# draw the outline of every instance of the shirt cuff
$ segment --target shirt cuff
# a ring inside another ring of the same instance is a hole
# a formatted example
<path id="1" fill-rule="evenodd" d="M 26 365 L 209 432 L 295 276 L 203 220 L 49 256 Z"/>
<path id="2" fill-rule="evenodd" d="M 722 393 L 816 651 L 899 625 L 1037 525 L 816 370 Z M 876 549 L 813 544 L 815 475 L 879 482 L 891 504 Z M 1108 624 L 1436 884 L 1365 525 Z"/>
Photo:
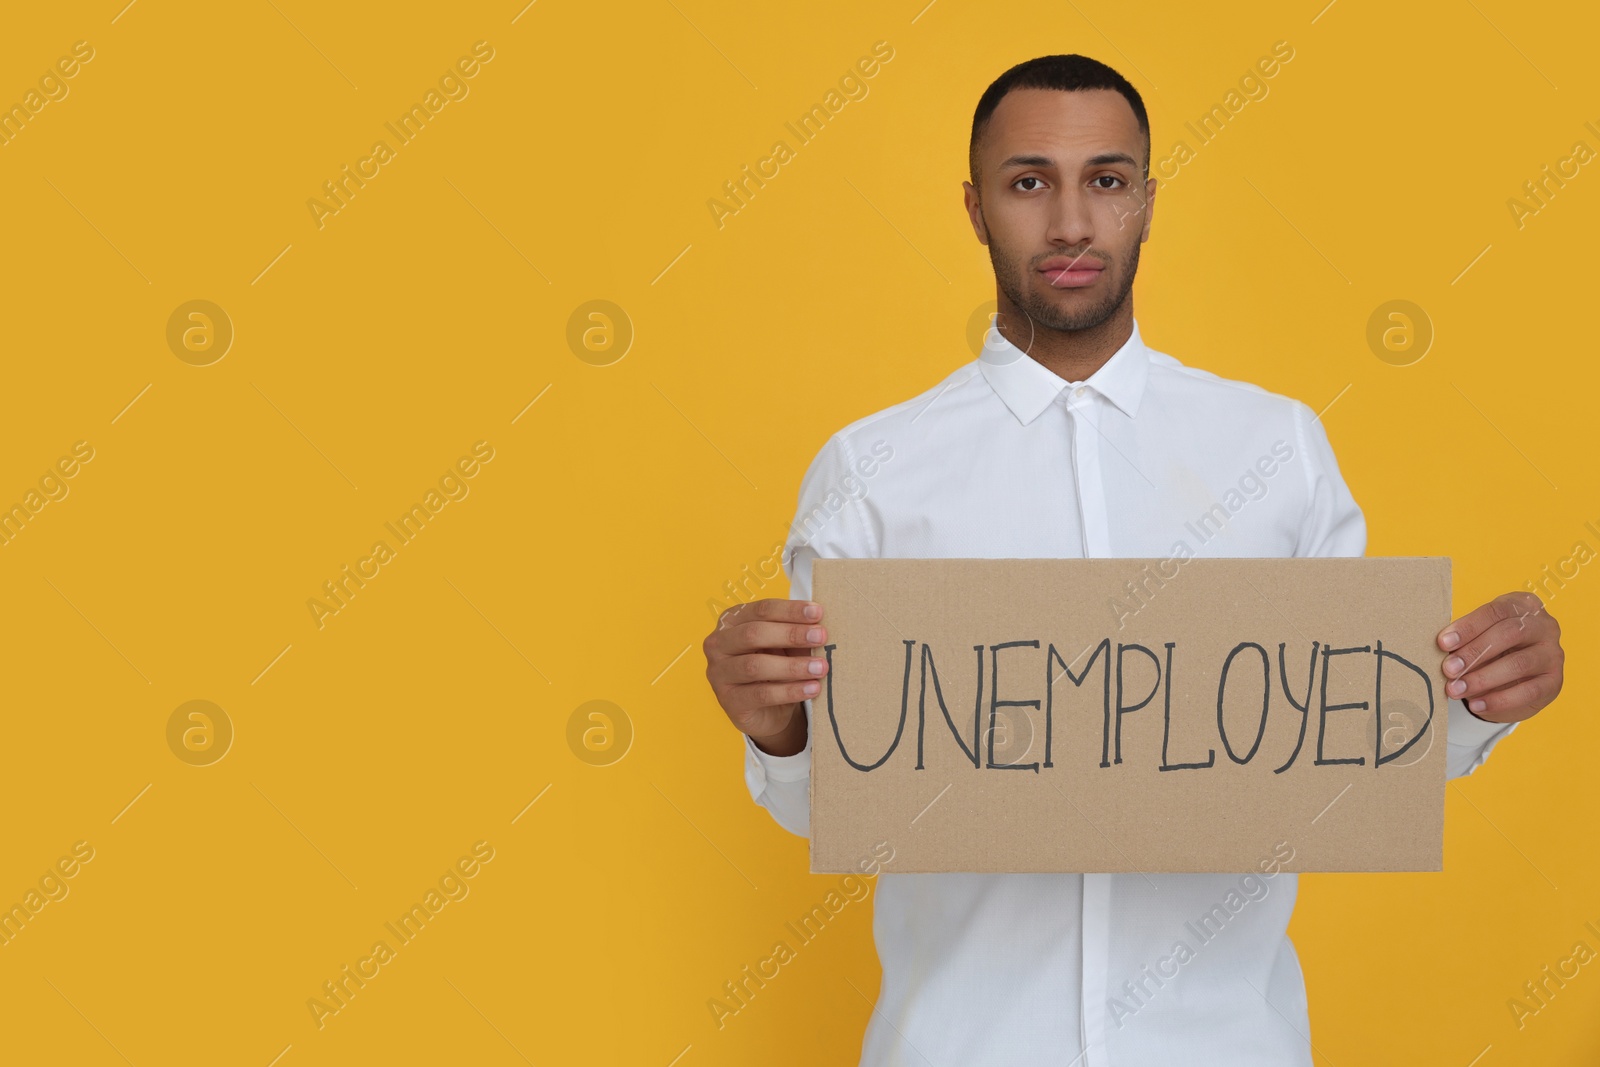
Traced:
<path id="1" fill-rule="evenodd" d="M 1449 699 L 1448 704 L 1449 717 L 1447 731 L 1448 743 L 1475 747 L 1480 747 L 1510 732 L 1516 726 L 1516 722 L 1498 722 L 1482 719 L 1472 713 L 1461 699 Z"/>
<path id="2" fill-rule="evenodd" d="M 804 704 L 808 722 L 807 742 L 800 752 L 787 756 L 780 756 L 761 751 L 748 735 L 744 735 L 746 753 L 747 777 L 753 793 L 758 796 L 768 780 L 782 782 L 794 782 L 808 779 L 811 771 L 812 737 L 810 728 L 811 714 L 811 700 L 805 700 Z"/>

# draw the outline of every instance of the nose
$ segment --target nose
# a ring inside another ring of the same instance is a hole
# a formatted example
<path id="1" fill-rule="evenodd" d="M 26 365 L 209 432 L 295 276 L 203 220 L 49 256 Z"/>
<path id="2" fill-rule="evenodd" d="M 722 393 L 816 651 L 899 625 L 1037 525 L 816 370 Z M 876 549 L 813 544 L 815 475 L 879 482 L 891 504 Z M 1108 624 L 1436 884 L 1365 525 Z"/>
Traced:
<path id="1" fill-rule="evenodd" d="M 1046 238 L 1053 244 L 1073 248 L 1086 248 L 1093 242 L 1094 229 L 1085 191 L 1080 187 L 1073 186 L 1058 189 L 1051 202 Z"/>

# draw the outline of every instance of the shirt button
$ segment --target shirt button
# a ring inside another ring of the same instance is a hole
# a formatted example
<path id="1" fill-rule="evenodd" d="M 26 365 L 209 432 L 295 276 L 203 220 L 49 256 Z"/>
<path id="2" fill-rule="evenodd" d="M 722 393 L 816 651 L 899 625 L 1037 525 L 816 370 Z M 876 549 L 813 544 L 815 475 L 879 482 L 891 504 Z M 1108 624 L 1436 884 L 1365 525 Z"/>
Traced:
<path id="1" fill-rule="evenodd" d="M 1085 392 L 1085 387 L 1079 387 L 1074 390 L 1074 396 L 1079 397 L 1083 396 Z"/>

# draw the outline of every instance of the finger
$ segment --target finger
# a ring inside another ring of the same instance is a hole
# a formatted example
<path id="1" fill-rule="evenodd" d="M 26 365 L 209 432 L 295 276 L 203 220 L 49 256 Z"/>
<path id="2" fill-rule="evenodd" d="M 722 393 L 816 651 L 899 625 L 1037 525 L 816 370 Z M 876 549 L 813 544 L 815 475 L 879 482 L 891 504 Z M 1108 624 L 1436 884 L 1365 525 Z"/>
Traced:
<path id="1" fill-rule="evenodd" d="M 1448 624 L 1436 637 L 1439 647 L 1446 651 L 1459 650 L 1498 622 L 1508 619 L 1524 619 L 1542 612 L 1542 601 L 1533 593 L 1524 591 L 1504 594 Z"/>
<path id="2" fill-rule="evenodd" d="M 1442 671 L 1449 680 L 1485 666 L 1510 650 L 1536 644 L 1541 636 L 1537 627 L 1523 628 L 1516 619 L 1504 619 L 1496 623 L 1446 657 L 1442 665 Z"/>
<path id="3" fill-rule="evenodd" d="M 808 626 L 803 623 L 791 623 L 760 621 L 749 621 L 722 631 L 718 636 L 715 651 L 723 655 L 741 655 L 750 651 L 789 648 L 808 649 L 821 646 L 826 639 L 826 629 L 819 626 Z"/>
<path id="4" fill-rule="evenodd" d="M 710 675 L 713 686 L 735 686 L 753 683 L 804 680 L 823 676 L 827 672 L 828 662 L 822 657 L 801 658 L 761 653 L 750 653 L 722 658 L 712 667 Z"/>
<path id="5" fill-rule="evenodd" d="M 789 705 L 814 697 L 820 691 L 821 683 L 815 680 L 787 682 L 761 682 L 735 686 L 722 691 L 721 703 L 731 716 L 746 716 L 761 710 Z"/>
<path id="6" fill-rule="evenodd" d="M 1519 682 L 1511 686 L 1486 693 L 1467 701 L 1468 709 L 1480 718 L 1498 722 L 1513 722 L 1527 719 L 1548 704 L 1554 697 L 1556 689 L 1554 676 L 1543 674 Z"/>
<path id="7" fill-rule="evenodd" d="M 1479 664 L 1459 677 L 1453 678 L 1446 684 L 1446 695 L 1455 698 L 1470 698 L 1539 675 L 1553 672 L 1556 663 L 1553 651 L 1539 643 L 1509 649 Z"/>
<path id="8" fill-rule="evenodd" d="M 765 598 L 761 600 L 735 605 L 724 611 L 719 619 L 718 629 L 722 629 L 753 620 L 811 624 L 822 618 L 822 605 L 809 601 Z"/>

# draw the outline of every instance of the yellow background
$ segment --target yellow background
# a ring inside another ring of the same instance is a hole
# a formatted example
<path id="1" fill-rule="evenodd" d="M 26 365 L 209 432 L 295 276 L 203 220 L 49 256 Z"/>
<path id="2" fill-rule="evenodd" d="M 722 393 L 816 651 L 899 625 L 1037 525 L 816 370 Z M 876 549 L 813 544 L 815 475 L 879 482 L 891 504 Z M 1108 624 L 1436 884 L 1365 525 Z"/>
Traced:
<path id="1" fill-rule="evenodd" d="M 1158 160 L 1184 139 L 1196 154 L 1161 190 L 1136 292 L 1146 341 L 1188 363 L 1297 397 L 1321 411 L 1378 555 L 1451 555 L 1458 613 L 1533 579 L 1600 524 L 1594 449 L 1593 255 L 1600 187 L 1592 162 L 1519 229 L 1506 203 L 1600 124 L 1592 10 L 1579 3 L 1138 5 L 911 3 L 759 5 L 698 0 L 370 5 L 106 1 L 8 11 L 0 46 L 0 103 L 18 100 L 80 39 L 95 55 L 0 153 L 6 217 L 0 503 L 18 502 L 79 439 L 96 455 L 0 554 L 6 656 L 0 902 L 18 900 L 80 839 L 96 854 L 0 955 L 5 1061 L 98 1064 L 590 1063 L 706 1065 L 854 1063 L 878 979 L 867 906 L 853 904 L 720 1031 L 706 1004 L 838 881 L 807 874 L 806 847 L 748 799 L 738 739 L 712 699 L 699 646 L 726 583 L 768 558 L 792 518 L 799 476 L 827 436 L 849 421 L 920 392 L 972 357 L 967 325 L 994 293 L 991 268 L 959 205 L 972 109 L 985 86 L 1013 62 L 1078 50 L 1118 67 L 1146 94 Z M 1444 874 L 1305 876 L 1292 930 L 1307 975 L 1317 1064 L 1580 1064 L 1600 1059 L 1600 963 L 1592 963 L 1519 1031 L 1505 1004 L 1600 922 L 1600 867 L 1593 844 L 1594 681 L 1585 669 L 1600 581 L 1585 569 L 1550 602 L 1571 655 L 1566 693 L 1448 793 Z M 480 439 L 496 454 L 427 528 L 319 630 L 306 605 Z M 306 1005 L 480 839 L 496 852 L 428 927 L 319 1030 Z M 321 229 L 306 206 L 481 39 L 495 57 Z M 1420 304 L 1437 332 L 1427 356 L 1403 368 L 1378 359 L 1364 338 L 1371 311 L 1393 298 Z M 237 733 L 220 762 L 188 766 L 167 745 L 168 718 L 190 699 L 220 705 Z M 168 317 L 195 298 L 219 304 L 236 333 L 221 361 L 192 367 L 167 347 Z M 568 318 L 590 299 L 618 304 L 636 333 L 621 361 L 595 367 L 567 345 Z M 566 741 L 573 710 L 596 698 L 623 708 L 635 737 L 619 762 L 588 766 Z M 881 39 L 895 54 L 810 145 L 785 129 Z M 1210 145 L 1185 131 L 1282 39 L 1295 55 Z M 782 137 L 796 156 L 720 229 L 706 203 Z"/>

